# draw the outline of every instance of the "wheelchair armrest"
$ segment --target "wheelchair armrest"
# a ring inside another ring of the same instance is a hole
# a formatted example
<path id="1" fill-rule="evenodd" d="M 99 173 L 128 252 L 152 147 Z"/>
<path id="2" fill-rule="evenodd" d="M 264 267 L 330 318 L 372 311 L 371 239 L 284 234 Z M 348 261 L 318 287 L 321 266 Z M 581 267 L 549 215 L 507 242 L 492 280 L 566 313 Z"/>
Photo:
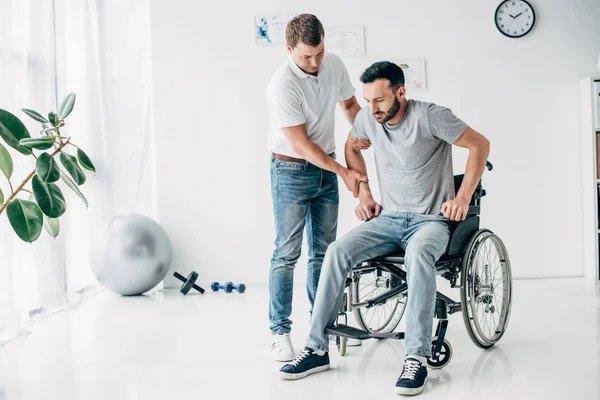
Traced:
<path id="1" fill-rule="evenodd" d="M 480 213 L 480 206 L 470 206 L 467 215 L 467 217 L 479 215 Z"/>
<path id="2" fill-rule="evenodd" d="M 479 224 L 480 220 L 479 216 L 476 214 L 472 216 L 469 216 L 464 220 L 457 224 L 452 232 L 448 246 L 447 253 L 450 256 L 459 255 L 463 254 L 471 238 L 479 229 Z"/>

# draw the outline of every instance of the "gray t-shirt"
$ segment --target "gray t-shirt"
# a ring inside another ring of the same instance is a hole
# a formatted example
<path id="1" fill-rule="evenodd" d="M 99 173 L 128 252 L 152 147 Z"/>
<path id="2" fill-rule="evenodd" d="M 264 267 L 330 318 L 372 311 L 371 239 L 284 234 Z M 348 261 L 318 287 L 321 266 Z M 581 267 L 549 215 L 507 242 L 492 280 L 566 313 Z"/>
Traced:
<path id="1" fill-rule="evenodd" d="M 384 210 L 431 215 L 439 215 L 442 203 L 455 197 L 452 163 L 452 144 L 466 131 L 467 125 L 453 114 L 450 109 L 434 104 L 409 99 L 407 109 L 402 121 L 394 125 L 377 123 L 368 106 L 364 108 L 357 114 L 351 133 L 353 137 L 370 140 L 374 151 L 381 196 L 381 205 Z"/>

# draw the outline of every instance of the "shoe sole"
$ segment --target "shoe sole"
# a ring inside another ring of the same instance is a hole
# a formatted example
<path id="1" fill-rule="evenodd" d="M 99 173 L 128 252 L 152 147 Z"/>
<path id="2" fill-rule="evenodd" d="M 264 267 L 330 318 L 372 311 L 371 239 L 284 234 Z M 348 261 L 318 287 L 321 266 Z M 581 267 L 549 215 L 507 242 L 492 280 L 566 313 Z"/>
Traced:
<path id="1" fill-rule="evenodd" d="M 282 379 L 287 380 L 296 380 L 304 378 L 308 376 L 309 375 L 325 371 L 330 369 L 330 365 L 328 363 L 327 365 L 316 367 L 302 373 L 297 373 L 297 374 L 282 372 L 280 370 L 280 375 Z"/>
<path id="2" fill-rule="evenodd" d="M 294 360 L 295 359 L 295 355 L 294 354 L 293 349 L 289 352 L 281 352 L 276 354 L 272 353 L 273 360 L 277 362 L 290 362 Z"/>
<path id="3" fill-rule="evenodd" d="M 407 388 L 395 387 L 395 390 L 396 394 L 407 396 L 412 396 L 417 395 L 423 392 L 425 387 L 425 384 L 419 388 Z"/>

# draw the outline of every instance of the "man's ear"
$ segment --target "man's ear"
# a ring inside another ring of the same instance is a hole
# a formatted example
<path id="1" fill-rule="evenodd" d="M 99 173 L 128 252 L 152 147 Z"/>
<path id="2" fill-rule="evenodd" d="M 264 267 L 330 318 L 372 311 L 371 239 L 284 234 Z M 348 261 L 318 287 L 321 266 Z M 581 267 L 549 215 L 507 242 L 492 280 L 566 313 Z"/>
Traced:
<path id="1" fill-rule="evenodd" d="M 287 43 L 286 42 L 286 47 L 289 54 L 292 54 L 293 48 Z"/>
<path id="2" fill-rule="evenodd" d="M 403 96 L 404 98 L 406 94 L 406 89 L 404 86 L 400 86 L 397 90 L 396 95 L 398 99 L 398 100 L 402 100 Z"/>

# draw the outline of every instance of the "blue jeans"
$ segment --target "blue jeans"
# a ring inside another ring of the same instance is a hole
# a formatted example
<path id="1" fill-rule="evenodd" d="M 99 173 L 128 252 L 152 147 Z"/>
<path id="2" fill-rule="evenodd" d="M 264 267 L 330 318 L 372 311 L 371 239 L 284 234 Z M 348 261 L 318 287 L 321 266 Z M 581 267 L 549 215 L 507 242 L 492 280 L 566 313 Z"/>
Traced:
<path id="1" fill-rule="evenodd" d="M 341 307 L 346 279 L 351 268 L 363 261 L 387 254 L 401 249 L 405 249 L 405 266 L 407 270 L 408 297 L 407 301 L 405 342 L 407 355 L 418 355 L 427 357 L 431 355 L 432 330 L 436 296 L 436 262 L 446 250 L 450 235 L 450 222 L 443 217 L 419 215 L 405 212 L 392 212 L 383 210 L 379 216 L 360 225 L 341 238 L 330 245 L 326 253 L 317 297 L 314 306 L 307 346 L 313 349 L 328 351 L 328 337 L 325 333 L 326 328 L 333 325 Z"/>
<path id="2" fill-rule="evenodd" d="M 306 288 L 311 306 L 311 314 L 326 248 L 336 239 L 339 200 L 338 181 L 335 173 L 327 171 L 307 162 L 302 163 L 283 161 L 271 158 L 271 188 L 276 230 L 275 249 L 271 260 L 269 281 L 270 299 L 269 309 L 270 329 L 273 334 L 290 333 L 292 322 L 289 318 L 292 312 L 293 280 L 295 265 L 300 256 L 304 230 L 306 226 L 306 234 L 308 251 L 307 280 Z"/>

